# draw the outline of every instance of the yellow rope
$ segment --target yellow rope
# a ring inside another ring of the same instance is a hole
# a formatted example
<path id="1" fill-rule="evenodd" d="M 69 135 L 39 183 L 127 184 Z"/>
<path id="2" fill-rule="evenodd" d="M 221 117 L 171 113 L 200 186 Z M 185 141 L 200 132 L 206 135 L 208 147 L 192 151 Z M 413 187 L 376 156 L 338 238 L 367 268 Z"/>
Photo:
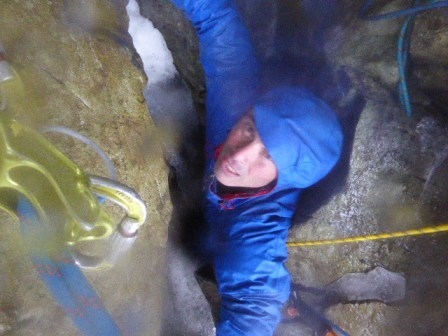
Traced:
<path id="1" fill-rule="evenodd" d="M 360 236 L 351 237 L 336 239 L 321 240 L 309 241 L 291 241 L 287 243 L 288 247 L 314 246 L 323 245 L 330 245 L 337 244 L 358 242 L 379 240 L 403 237 L 420 235 L 437 233 L 444 232 L 448 232 L 448 223 L 432 227 L 427 227 L 416 229 L 412 229 L 404 231 L 395 232 L 387 233 L 382 233 Z"/>

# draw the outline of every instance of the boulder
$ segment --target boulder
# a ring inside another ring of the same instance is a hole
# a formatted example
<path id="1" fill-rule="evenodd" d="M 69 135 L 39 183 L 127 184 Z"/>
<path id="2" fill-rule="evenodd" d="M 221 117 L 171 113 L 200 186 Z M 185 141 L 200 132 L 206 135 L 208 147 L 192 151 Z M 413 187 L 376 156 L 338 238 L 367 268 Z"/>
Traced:
<path id="1" fill-rule="evenodd" d="M 84 271 L 86 275 L 123 333 L 130 335 L 159 335 L 162 317 L 166 240 L 172 207 L 168 188 L 167 169 L 163 158 L 159 136 L 150 115 L 143 93 L 147 80 L 139 57 L 127 32 L 128 20 L 125 7 L 128 1 L 83 0 L 69 1 L 32 1 L 7 1 L 1 4 L 0 39 L 6 50 L 5 57 L 23 81 L 24 99 L 10 107 L 21 121 L 30 127 L 38 129 L 43 126 L 59 125 L 71 128 L 95 141 L 109 156 L 117 169 L 118 181 L 136 190 L 147 204 L 148 215 L 145 225 L 140 229 L 136 242 L 129 252 L 112 268 Z M 70 319 L 58 305 L 42 282 L 27 253 L 21 237 L 18 223 L 2 212 L 2 223 L 6 231 L 0 239 L 1 266 L 3 270 L 0 285 L 0 334 L 33 335 L 79 335 L 78 331 Z M 57 134 L 48 134 L 49 140 L 87 173 L 108 176 L 102 161 L 92 149 L 69 137 Z M 114 208 L 110 210 L 117 223 L 123 214 Z"/>

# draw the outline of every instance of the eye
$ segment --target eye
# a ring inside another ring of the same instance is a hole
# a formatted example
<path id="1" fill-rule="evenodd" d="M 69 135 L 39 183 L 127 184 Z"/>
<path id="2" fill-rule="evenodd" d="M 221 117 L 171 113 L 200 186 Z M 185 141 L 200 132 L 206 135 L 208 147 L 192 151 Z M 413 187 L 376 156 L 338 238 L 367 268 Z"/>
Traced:
<path id="1" fill-rule="evenodd" d="M 254 124 L 249 121 L 246 121 L 243 125 L 243 131 L 244 137 L 248 140 L 252 140 L 255 136 L 256 131 L 255 126 Z"/>
<path id="2" fill-rule="evenodd" d="M 245 126 L 245 131 L 247 135 L 253 135 L 255 133 L 255 129 L 253 125 L 251 123 L 247 123 Z"/>

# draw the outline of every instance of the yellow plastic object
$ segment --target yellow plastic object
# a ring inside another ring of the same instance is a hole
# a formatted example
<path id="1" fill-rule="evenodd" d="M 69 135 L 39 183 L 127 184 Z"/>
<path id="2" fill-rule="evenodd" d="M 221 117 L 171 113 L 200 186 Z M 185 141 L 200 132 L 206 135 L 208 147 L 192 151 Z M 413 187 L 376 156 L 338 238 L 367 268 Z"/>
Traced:
<path id="1" fill-rule="evenodd" d="M 126 214 L 117 226 L 117 229 L 109 239 L 107 251 L 104 256 L 98 257 L 84 254 L 74 247 L 70 251 L 76 263 L 83 268 L 95 268 L 112 266 L 129 248 L 131 248 L 136 239 L 138 229 L 142 226 L 146 218 L 146 205 L 136 192 L 132 189 L 118 182 L 102 177 L 90 175 L 91 184 L 91 188 L 94 193 L 119 205 L 126 211 Z"/>
<path id="2" fill-rule="evenodd" d="M 95 195 L 90 189 L 91 185 L 89 177 L 76 165 L 40 134 L 33 130 L 24 126 L 12 118 L 0 113 L 0 206 L 11 214 L 16 216 L 15 209 L 18 197 L 25 197 L 35 208 L 41 220 L 66 243 L 73 244 L 79 241 L 104 238 L 112 234 L 116 230 L 112 220 L 101 207 Z"/>
<path id="3" fill-rule="evenodd" d="M 9 63 L 3 60 L 4 61 L 0 61 L 0 113 L 8 115 L 12 117 L 20 114 L 26 116 L 28 111 L 32 111 L 32 107 L 36 102 L 34 99 L 27 96 L 24 84 L 21 77 L 17 73 L 14 68 L 10 67 Z"/>
<path id="4" fill-rule="evenodd" d="M 146 206 L 137 193 L 132 189 L 115 181 L 103 177 L 87 175 L 76 165 L 39 133 L 17 121 L 14 117 L 31 109 L 26 107 L 30 102 L 26 99 L 24 87 L 20 77 L 8 63 L 4 60 L 0 43 L 0 207 L 17 218 L 16 208 L 19 198 L 25 198 L 37 212 L 39 222 L 47 227 L 47 232 L 60 243 L 71 245 L 70 250 L 79 266 L 96 268 L 104 265 L 109 266 L 127 249 L 131 246 L 140 227 L 146 221 Z M 77 250 L 75 243 L 109 238 L 109 251 L 105 256 L 97 258 L 85 255 Z M 126 211 L 126 215 L 118 224 L 106 213 L 98 200 L 98 196 L 118 204 Z"/>

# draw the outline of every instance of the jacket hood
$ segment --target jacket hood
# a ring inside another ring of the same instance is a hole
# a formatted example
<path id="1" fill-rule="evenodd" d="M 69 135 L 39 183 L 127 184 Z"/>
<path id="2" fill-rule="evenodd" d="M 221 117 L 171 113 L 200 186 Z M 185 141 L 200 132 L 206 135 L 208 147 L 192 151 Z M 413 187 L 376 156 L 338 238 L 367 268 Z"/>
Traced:
<path id="1" fill-rule="evenodd" d="M 343 139 L 341 128 L 334 112 L 328 105 L 303 87 L 293 86 L 284 86 L 273 89 L 262 96 L 254 106 L 255 121 L 261 138 L 277 166 L 279 172 L 278 181 L 278 186 L 287 185 L 294 188 L 306 188 L 317 182 L 326 175 L 334 167 L 340 156 Z"/>

